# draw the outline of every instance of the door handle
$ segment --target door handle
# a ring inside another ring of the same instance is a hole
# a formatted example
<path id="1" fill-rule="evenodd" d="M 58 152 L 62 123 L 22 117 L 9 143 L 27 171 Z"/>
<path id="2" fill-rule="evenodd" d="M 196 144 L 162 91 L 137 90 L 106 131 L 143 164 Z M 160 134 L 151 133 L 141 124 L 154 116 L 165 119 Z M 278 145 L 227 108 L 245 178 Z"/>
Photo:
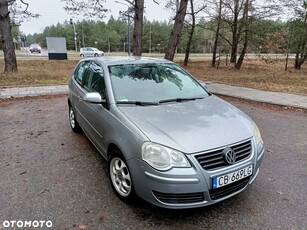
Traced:
<path id="1" fill-rule="evenodd" d="M 78 98 L 79 101 L 83 101 L 82 97 L 80 95 Z"/>

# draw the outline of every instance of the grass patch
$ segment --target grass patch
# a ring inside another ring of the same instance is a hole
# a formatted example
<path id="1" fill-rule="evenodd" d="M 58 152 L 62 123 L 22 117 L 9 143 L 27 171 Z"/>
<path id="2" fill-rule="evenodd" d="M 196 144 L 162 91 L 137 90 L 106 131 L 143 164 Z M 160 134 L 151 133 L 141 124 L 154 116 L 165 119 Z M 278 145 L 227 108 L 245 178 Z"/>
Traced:
<path id="1" fill-rule="evenodd" d="M 79 62 L 76 60 L 62 60 L 58 61 L 52 60 L 18 60 L 18 72 L 14 73 L 6 74 L 2 72 L 0 74 L 0 87 L 26 86 L 41 85 L 56 85 L 67 84 L 70 76 L 75 66 Z M 0 71 L 4 70 L 4 62 L 2 59 L 0 62 Z"/>
<path id="2" fill-rule="evenodd" d="M 219 69 L 210 68 L 210 61 L 194 62 L 190 63 L 186 69 L 198 79 L 208 82 L 222 83 L 231 85 L 247 87 L 270 91 L 294 93 L 297 94 L 307 95 L 307 63 L 303 65 L 301 70 L 296 70 L 292 67 L 293 63 L 289 63 L 290 69 L 287 71 L 284 70 L 284 61 L 276 61 L 269 63 L 255 59 L 247 59 L 244 63 L 243 68 L 239 71 L 225 65 L 225 63 L 221 63 Z M 19 70 L 17 73 L 9 74 L 0 73 L 0 87 L 28 86 L 41 85 L 56 85 L 67 84 L 69 78 L 78 60 L 64 60 L 60 61 L 50 60 L 18 60 L 18 66 Z M 0 59 L 0 71 L 4 70 L 4 61 Z"/>
<path id="3" fill-rule="evenodd" d="M 269 91 L 282 92 L 307 95 L 307 64 L 303 65 L 301 70 L 295 70 L 293 67 L 294 63 L 289 63 L 290 69 L 287 71 L 284 70 L 284 61 L 276 61 L 269 64 L 262 61 L 253 59 L 255 60 L 245 60 L 242 70 L 236 70 L 230 66 L 220 65 L 219 69 L 210 68 L 210 62 L 195 62 L 190 64 L 186 69 L 198 79 L 208 82 L 221 83 L 237 86 L 241 86 Z"/>

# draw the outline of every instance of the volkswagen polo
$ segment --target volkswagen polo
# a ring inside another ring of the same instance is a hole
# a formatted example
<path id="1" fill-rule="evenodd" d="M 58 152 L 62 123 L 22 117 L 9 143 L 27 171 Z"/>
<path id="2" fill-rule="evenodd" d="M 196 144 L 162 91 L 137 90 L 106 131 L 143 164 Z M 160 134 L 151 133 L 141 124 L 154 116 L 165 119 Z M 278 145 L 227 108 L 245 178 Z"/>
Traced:
<path id="1" fill-rule="evenodd" d="M 131 201 L 139 197 L 157 206 L 174 209 L 199 207 L 213 204 L 231 197 L 243 191 L 254 181 L 258 174 L 264 151 L 264 145 L 257 125 L 245 114 L 235 107 L 210 93 L 207 88 L 192 77 L 189 73 L 173 62 L 162 59 L 134 57 L 101 57 L 81 60 L 76 67 L 69 82 L 69 91 L 68 100 L 70 125 L 73 131 L 77 132 L 82 130 L 102 155 L 108 162 L 111 184 L 117 196 L 125 201 Z"/>

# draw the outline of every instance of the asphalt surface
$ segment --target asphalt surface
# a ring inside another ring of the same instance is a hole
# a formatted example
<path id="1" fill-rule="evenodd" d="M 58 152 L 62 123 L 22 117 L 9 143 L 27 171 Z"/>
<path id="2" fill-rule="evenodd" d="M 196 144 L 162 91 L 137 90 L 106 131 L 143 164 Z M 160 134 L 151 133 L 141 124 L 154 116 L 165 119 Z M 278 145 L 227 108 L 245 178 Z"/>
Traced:
<path id="1" fill-rule="evenodd" d="M 126 204 L 119 200 L 113 192 L 107 176 L 107 165 L 104 159 L 83 134 L 76 134 L 71 131 L 68 121 L 68 109 L 65 96 L 46 98 L 19 99 L 0 101 L 0 224 L 2 230 L 4 221 L 21 220 L 32 221 L 36 220 L 43 221 L 51 220 L 53 224 L 53 229 L 299 229 L 307 229 L 307 169 L 307 112 L 302 110 L 296 110 L 226 98 L 253 118 L 259 126 L 266 146 L 266 150 L 263 163 L 258 177 L 252 186 L 244 192 L 219 204 L 203 208 L 184 210 L 169 210 L 158 208 L 141 201 L 133 204 Z"/>

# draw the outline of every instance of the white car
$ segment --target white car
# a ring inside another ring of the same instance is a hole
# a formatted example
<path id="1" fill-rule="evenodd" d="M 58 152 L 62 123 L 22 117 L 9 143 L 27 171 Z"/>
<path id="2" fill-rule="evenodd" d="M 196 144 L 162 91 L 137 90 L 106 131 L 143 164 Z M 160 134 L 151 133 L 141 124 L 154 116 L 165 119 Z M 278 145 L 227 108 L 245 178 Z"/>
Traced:
<path id="1" fill-rule="evenodd" d="M 38 44 L 31 44 L 29 48 L 29 51 L 32 53 L 41 53 L 41 46 Z"/>
<path id="2" fill-rule="evenodd" d="M 81 48 L 80 51 L 80 57 L 88 57 L 93 56 L 97 57 L 100 56 L 104 56 L 104 52 L 99 50 L 99 49 L 92 47 L 83 47 L 85 48 Z"/>

